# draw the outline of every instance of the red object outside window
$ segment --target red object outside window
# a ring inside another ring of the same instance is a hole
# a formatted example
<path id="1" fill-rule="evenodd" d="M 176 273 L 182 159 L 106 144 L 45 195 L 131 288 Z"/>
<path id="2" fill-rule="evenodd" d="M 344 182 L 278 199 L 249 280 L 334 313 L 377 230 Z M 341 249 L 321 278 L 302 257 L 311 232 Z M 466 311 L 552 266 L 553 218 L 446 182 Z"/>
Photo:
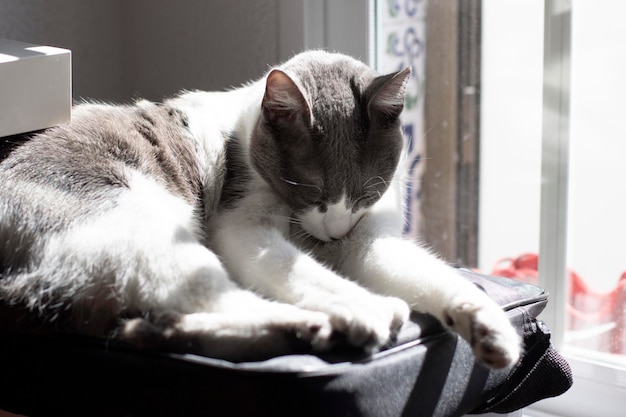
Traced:
<path id="1" fill-rule="evenodd" d="M 581 277 L 574 270 L 568 269 L 567 273 L 570 287 L 570 294 L 567 307 L 568 317 L 568 329 L 570 333 L 571 344 L 600 351 L 617 354 L 626 354 L 626 271 L 622 274 L 615 287 L 609 291 L 603 292 L 594 289 Z M 533 253 L 527 253 L 514 258 L 505 258 L 498 261 L 491 272 L 492 275 L 511 278 L 528 283 L 538 284 L 538 255 Z"/>

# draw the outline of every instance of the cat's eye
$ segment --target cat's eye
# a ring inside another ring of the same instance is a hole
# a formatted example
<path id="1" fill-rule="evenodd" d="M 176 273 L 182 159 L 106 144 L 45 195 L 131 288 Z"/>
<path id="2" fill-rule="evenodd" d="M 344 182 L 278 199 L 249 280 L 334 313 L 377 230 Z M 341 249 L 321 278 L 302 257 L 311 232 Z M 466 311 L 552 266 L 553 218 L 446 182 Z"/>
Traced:
<path id="1" fill-rule="evenodd" d="M 366 192 L 368 193 L 363 193 L 360 197 L 355 200 L 353 204 L 353 211 L 355 212 L 362 208 L 366 208 L 372 205 L 377 202 L 381 198 L 381 194 L 377 192 Z"/>
<path id="2" fill-rule="evenodd" d="M 289 194 L 291 195 L 293 200 L 297 201 L 297 206 L 305 207 L 320 206 L 324 204 L 324 194 L 322 188 L 318 185 L 281 177 L 281 180 L 288 185 Z"/>

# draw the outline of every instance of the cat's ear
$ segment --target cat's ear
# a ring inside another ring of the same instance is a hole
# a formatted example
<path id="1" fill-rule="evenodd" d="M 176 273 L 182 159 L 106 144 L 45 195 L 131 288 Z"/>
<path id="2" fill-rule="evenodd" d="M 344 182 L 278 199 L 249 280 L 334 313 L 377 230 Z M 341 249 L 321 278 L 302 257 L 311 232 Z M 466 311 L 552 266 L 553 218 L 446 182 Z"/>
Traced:
<path id="1" fill-rule="evenodd" d="M 381 76 L 375 79 L 370 86 L 371 90 L 368 105 L 368 113 L 370 117 L 382 116 L 388 119 L 394 119 L 398 118 L 404 107 L 404 96 L 407 84 L 409 80 L 412 68 L 408 67 L 398 72 Z"/>
<path id="2" fill-rule="evenodd" d="M 262 110 L 264 118 L 269 122 L 275 122 L 281 120 L 295 121 L 301 118 L 306 123 L 310 123 L 311 116 L 309 106 L 302 92 L 296 83 L 284 72 L 275 68 L 268 75 L 266 81 L 266 88 L 262 103 Z"/>

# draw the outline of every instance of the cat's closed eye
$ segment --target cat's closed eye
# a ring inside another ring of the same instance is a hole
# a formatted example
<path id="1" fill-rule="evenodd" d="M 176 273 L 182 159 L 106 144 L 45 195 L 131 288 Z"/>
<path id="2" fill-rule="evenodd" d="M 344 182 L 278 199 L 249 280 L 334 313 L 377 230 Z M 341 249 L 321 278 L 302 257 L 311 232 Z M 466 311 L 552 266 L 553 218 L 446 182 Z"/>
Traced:
<path id="1" fill-rule="evenodd" d="M 301 182 L 281 177 L 281 180 L 290 186 L 290 192 L 294 198 L 298 203 L 306 208 L 313 206 L 324 205 L 324 192 L 321 186 L 316 184 Z"/>
<path id="2" fill-rule="evenodd" d="M 381 195 L 379 192 L 373 191 L 368 191 L 356 199 L 353 204 L 352 211 L 356 212 L 360 209 L 369 207 L 375 203 L 380 199 Z"/>

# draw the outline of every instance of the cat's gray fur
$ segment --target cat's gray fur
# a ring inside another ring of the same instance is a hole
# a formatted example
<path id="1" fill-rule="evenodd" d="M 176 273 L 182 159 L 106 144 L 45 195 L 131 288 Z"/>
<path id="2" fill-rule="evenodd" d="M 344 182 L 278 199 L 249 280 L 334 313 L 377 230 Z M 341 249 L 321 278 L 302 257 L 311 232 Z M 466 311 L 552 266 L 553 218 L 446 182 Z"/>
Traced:
<path id="1" fill-rule="evenodd" d="M 272 70 L 259 81 L 232 91 L 219 93 L 189 92 L 159 104 L 142 101 L 126 106 L 83 104 L 75 107 L 72 122 L 43 132 L 16 149 L 0 166 L 0 300 L 6 307 L 24 309 L 44 326 L 101 336 L 110 335 L 138 346 L 173 349 L 237 359 L 288 352 L 292 338 L 318 350 L 329 349 L 337 339 L 370 349 L 380 348 L 408 317 L 408 306 L 432 314 L 471 343 L 478 358 L 496 368 L 512 364 L 519 355 L 519 339 L 499 306 L 420 246 L 402 237 L 401 159 L 402 141 L 399 118 L 409 70 L 381 76 L 360 62 L 339 54 L 309 51 Z"/>

